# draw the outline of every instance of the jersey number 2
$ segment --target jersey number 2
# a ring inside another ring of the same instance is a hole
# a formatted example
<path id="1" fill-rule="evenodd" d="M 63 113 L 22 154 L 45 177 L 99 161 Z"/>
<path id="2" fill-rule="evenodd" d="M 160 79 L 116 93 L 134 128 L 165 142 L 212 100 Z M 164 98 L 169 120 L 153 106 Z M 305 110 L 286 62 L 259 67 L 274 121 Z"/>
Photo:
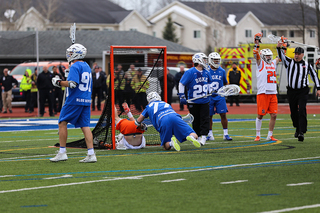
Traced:
<path id="1" fill-rule="evenodd" d="M 277 83 L 277 81 L 275 80 L 271 80 L 271 77 L 275 77 L 276 79 L 276 72 L 274 71 L 267 71 L 268 75 L 267 76 L 267 83 Z"/>

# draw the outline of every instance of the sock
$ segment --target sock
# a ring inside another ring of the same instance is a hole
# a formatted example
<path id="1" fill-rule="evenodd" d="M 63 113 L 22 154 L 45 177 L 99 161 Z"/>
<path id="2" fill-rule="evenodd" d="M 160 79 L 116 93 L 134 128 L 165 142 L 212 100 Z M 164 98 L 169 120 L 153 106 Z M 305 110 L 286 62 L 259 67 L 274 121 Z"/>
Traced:
<path id="1" fill-rule="evenodd" d="M 170 148 L 171 147 L 173 146 L 172 141 L 169 142 L 169 143 Z"/>
<path id="2" fill-rule="evenodd" d="M 66 147 L 60 147 L 60 148 L 59 152 L 62 153 L 66 153 Z"/>
<path id="3" fill-rule="evenodd" d="M 268 135 L 270 138 L 273 134 L 273 131 L 268 131 Z"/>
<path id="4" fill-rule="evenodd" d="M 208 133 L 209 137 L 211 135 L 213 135 L 212 130 L 209 130 L 209 135 Z"/>
<path id="5" fill-rule="evenodd" d="M 262 119 L 260 119 L 256 118 L 256 136 L 260 136 L 260 132 L 262 124 Z"/>
<path id="6" fill-rule="evenodd" d="M 94 150 L 95 149 L 91 148 L 89 149 L 88 150 L 88 155 L 93 155 L 94 154 Z"/>
<path id="7" fill-rule="evenodd" d="M 223 129 L 224 135 L 228 135 L 228 129 Z"/>
<path id="8" fill-rule="evenodd" d="M 128 112 L 127 115 L 129 118 L 133 117 L 131 112 Z"/>

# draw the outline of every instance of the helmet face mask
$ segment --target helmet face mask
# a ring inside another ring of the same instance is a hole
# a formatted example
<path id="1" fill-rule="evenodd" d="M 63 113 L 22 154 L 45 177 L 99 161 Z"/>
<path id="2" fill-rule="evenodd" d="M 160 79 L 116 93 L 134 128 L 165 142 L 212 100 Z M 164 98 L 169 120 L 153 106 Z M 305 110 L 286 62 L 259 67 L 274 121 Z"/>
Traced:
<path id="1" fill-rule="evenodd" d="M 210 53 L 208 57 L 208 61 L 209 65 L 215 68 L 215 69 L 219 68 L 219 67 L 221 63 L 221 59 L 220 55 L 216 52 L 211 52 L 213 53 Z"/>
<path id="2" fill-rule="evenodd" d="M 260 55 L 263 60 L 264 61 L 268 64 L 271 64 L 273 56 L 273 55 L 272 51 L 269 49 L 263 49 L 260 51 Z"/>
<path id="3" fill-rule="evenodd" d="M 207 61 L 208 57 L 203 53 L 197 53 L 193 55 L 192 59 L 193 63 L 195 63 L 200 64 L 203 68 L 207 68 L 208 64 L 207 66 Z"/>
<path id="4" fill-rule="evenodd" d="M 68 61 L 68 62 L 72 62 L 74 60 L 78 59 L 82 59 L 86 56 L 87 50 L 83 45 L 79 44 L 74 44 L 70 46 L 66 51 L 66 57 Z"/>
<path id="5" fill-rule="evenodd" d="M 153 101 L 161 101 L 161 99 L 160 95 L 156 92 L 152 92 L 147 95 L 147 99 L 148 103 L 151 103 Z"/>

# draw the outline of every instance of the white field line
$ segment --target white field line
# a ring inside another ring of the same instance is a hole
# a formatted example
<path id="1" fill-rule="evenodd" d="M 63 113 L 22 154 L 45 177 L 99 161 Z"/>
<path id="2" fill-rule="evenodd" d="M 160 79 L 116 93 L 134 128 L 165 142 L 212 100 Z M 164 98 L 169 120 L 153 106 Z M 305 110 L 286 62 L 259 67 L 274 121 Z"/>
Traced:
<path id="1" fill-rule="evenodd" d="M 185 170 L 166 172 L 161 173 L 149 174 L 133 176 L 123 177 L 111 178 L 107 177 L 103 179 L 90 181 L 77 182 L 62 184 L 44 186 L 27 188 L 23 188 L 10 190 L 6 190 L 0 191 L 0 194 L 8 193 L 13 192 L 17 192 L 34 190 L 52 188 L 67 186 L 76 185 L 80 185 L 92 183 L 104 182 L 121 180 L 136 179 L 141 179 L 145 177 L 150 177 L 166 175 L 195 172 L 206 171 L 223 169 L 224 168 L 228 168 L 243 167 L 257 165 L 276 163 L 289 161 L 293 161 L 311 159 L 316 159 L 320 158 L 320 156 L 315 157 L 301 158 L 295 159 L 291 159 L 275 161 L 261 162 L 257 163 L 239 164 L 222 166 L 211 168 L 196 169 L 190 170 Z"/>
<path id="2" fill-rule="evenodd" d="M 299 210 L 314 208 L 316 208 L 320 207 L 320 204 L 313 204 L 315 205 L 310 205 L 298 207 L 289 208 L 278 210 L 269 211 L 261 212 L 259 213 L 276 213 L 287 212 Z"/>
<path id="3" fill-rule="evenodd" d="M 219 184 L 228 184 L 239 183 L 246 182 L 249 180 L 238 180 L 236 181 L 222 182 Z"/>
<path id="4" fill-rule="evenodd" d="M 172 180 L 166 180 L 160 181 L 165 183 L 168 182 L 174 182 L 186 180 L 187 179 L 176 179 Z"/>
<path id="5" fill-rule="evenodd" d="M 72 175 L 64 175 L 62 176 L 57 177 L 53 177 L 43 178 L 44 179 L 58 179 L 65 178 L 72 177 Z"/>
<path id="6" fill-rule="evenodd" d="M 287 184 L 287 186 L 295 186 L 308 185 L 313 184 L 313 182 L 306 182 L 302 183 L 290 184 Z"/>

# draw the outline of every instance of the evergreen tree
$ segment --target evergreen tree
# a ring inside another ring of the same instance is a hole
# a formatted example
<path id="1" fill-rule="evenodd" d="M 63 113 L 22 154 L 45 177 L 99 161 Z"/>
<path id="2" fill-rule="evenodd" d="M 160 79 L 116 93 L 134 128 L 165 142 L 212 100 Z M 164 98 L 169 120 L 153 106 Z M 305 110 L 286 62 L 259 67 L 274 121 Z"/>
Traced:
<path id="1" fill-rule="evenodd" d="M 162 31 L 163 39 L 177 43 L 178 42 L 178 38 L 176 36 L 175 32 L 175 28 L 172 21 L 171 16 L 170 17 L 169 15 L 168 20 L 164 29 L 164 31 Z"/>

